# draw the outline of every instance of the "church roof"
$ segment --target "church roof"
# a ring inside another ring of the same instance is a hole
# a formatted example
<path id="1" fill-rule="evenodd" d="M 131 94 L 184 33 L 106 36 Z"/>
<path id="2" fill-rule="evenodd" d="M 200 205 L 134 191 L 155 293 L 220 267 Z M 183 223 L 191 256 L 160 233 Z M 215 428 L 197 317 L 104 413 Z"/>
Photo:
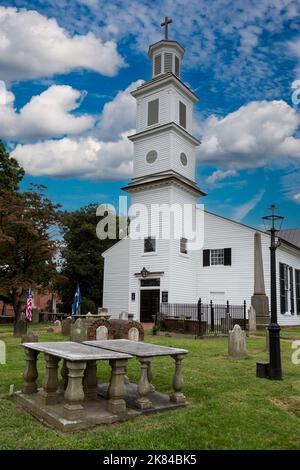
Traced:
<path id="1" fill-rule="evenodd" d="M 171 72 L 167 72 L 154 77 L 152 79 L 145 82 L 141 85 L 135 90 L 131 92 L 131 95 L 135 97 L 144 92 L 145 90 L 148 91 L 148 89 L 156 88 L 157 86 L 161 87 L 163 85 L 167 84 L 168 81 L 173 81 L 173 83 L 186 92 L 195 103 L 199 101 L 199 97 L 181 80 L 177 76 Z"/>
<path id="2" fill-rule="evenodd" d="M 132 179 L 130 183 L 121 189 L 129 192 L 141 189 L 142 187 L 155 185 L 162 184 L 176 183 L 184 186 L 190 191 L 194 193 L 199 196 L 205 196 L 206 194 L 198 187 L 196 183 L 173 170 L 163 172 L 155 173 Z"/>
<path id="3" fill-rule="evenodd" d="M 284 240 L 300 248 L 300 228 L 292 229 L 281 230 L 279 233 L 279 237 Z"/>

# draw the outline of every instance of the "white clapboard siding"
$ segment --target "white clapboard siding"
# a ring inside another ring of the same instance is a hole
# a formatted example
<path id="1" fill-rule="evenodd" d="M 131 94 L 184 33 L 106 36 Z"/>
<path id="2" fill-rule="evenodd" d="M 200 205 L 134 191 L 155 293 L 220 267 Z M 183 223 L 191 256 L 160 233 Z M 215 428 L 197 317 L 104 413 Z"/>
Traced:
<path id="1" fill-rule="evenodd" d="M 171 132 L 171 169 L 194 181 L 195 179 L 195 146 L 185 139 L 180 136 L 175 132 Z M 181 163 L 180 156 L 181 153 L 185 153 L 187 158 L 187 165 L 185 166 Z"/>
<path id="2" fill-rule="evenodd" d="M 128 311 L 129 275 L 129 239 L 123 239 L 117 243 L 103 254 L 104 260 L 104 272 L 103 295 L 103 306 L 108 309 L 110 315 L 114 318 L 118 318 L 121 311 L 123 310 Z"/>
<path id="3" fill-rule="evenodd" d="M 241 225 L 209 213 L 205 212 L 204 221 L 204 249 L 214 249 L 231 248 L 232 260 L 231 266 L 226 266 L 220 265 L 203 267 L 203 252 L 201 252 L 198 275 L 198 293 L 204 303 L 214 300 L 215 293 L 219 293 L 218 296 L 222 294 L 225 301 L 228 300 L 233 304 L 242 304 L 245 299 L 250 306 L 250 298 L 253 293 L 254 279 L 254 235 L 255 231 L 246 229 Z"/>
<path id="4" fill-rule="evenodd" d="M 138 177 L 155 173 L 171 169 L 170 155 L 171 137 L 171 132 L 165 132 L 160 134 L 143 139 L 134 143 L 134 177 Z M 157 157 L 156 161 L 152 163 L 148 163 L 146 160 L 147 153 L 152 150 L 155 150 L 157 153 Z"/>
<path id="5" fill-rule="evenodd" d="M 196 275 L 199 256 L 199 252 L 195 251 L 188 251 L 187 255 L 180 253 L 180 239 L 175 239 L 170 242 L 170 270 L 171 274 L 170 278 L 169 297 L 169 303 L 191 303 L 197 301 L 197 277 Z M 172 204 L 191 205 L 193 208 L 193 217 L 195 217 L 196 210 L 195 205 L 195 197 L 189 194 L 185 191 L 174 186 L 171 193 L 172 199 Z"/>
<path id="6" fill-rule="evenodd" d="M 174 122 L 179 125 L 179 101 L 183 102 L 186 106 L 186 129 L 191 135 L 193 126 L 193 106 L 189 98 L 184 94 L 178 90 L 178 88 L 173 85 L 169 85 L 156 92 L 151 92 L 138 99 L 137 104 L 136 133 L 144 131 L 149 128 L 148 125 L 148 102 L 159 98 L 159 122 L 154 126 L 166 124 L 170 122 Z"/>

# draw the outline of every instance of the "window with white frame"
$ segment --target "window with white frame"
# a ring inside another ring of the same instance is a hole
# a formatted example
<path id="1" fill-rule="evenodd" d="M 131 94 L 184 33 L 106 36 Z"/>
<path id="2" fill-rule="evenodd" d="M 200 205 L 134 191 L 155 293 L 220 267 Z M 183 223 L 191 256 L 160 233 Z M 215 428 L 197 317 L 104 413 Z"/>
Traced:
<path id="1" fill-rule="evenodd" d="M 155 252 L 156 250 L 156 239 L 153 237 L 146 237 L 144 240 L 144 253 L 148 253 Z"/>
<path id="2" fill-rule="evenodd" d="M 210 264 L 213 265 L 224 265 L 224 249 L 214 249 L 210 250 Z"/>

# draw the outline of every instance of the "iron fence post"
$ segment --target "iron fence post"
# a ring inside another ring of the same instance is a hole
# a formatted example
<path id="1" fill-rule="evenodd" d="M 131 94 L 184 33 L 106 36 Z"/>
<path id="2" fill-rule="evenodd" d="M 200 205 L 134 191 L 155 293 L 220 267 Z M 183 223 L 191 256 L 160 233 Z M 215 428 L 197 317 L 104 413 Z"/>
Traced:
<path id="1" fill-rule="evenodd" d="M 246 300 L 244 300 L 243 305 L 243 311 L 244 325 L 244 329 L 246 332 Z"/>
<path id="2" fill-rule="evenodd" d="M 211 330 L 213 333 L 215 329 L 214 326 L 214 311 L 213 302 L 211 299 L 210 303 L 210 307 L 211 323 Z"/>
<path id="3" fill-rule="evenodd" d="M 201 298 L 199 298 L 197 305 L 197 311 L 198 329 L 198 336 L 203 336 L 201 321 L 202 308 L 201 307 Z"/>

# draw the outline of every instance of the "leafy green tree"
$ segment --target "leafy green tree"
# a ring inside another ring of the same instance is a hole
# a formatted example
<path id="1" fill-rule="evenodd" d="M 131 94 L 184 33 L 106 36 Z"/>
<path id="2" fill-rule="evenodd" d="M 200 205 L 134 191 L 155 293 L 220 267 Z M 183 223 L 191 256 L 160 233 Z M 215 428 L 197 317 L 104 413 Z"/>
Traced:
<path id="1" fill-rule="evenodd" d="M 96 227 L 100 219 L 96 214 L 97 204 L 91 204 L 73 212 L 66 212 L 62 213 L 61 218 L 63 233 L 62 254 L 63 264 L 61 273 L 66 281 L 57 286 L 62 298 L 63 309 L 70 312 L 77 283 L 79 283 L 82 297 L 84 297 L 86 306 L 88 300 L 93 302 L 96 307 L 102 306 L 104 260 L 100 254 L 113 245 L 118 240 L 113 240 L 109 239 L 101 240 L 96 236 Z M 95 310 L 90 304 L 90 311 Z M 85 304 L 81 307 L 86 310 Z"/>
<path id="2" fill-rule="evenodd" d="M 52 240 L 49 232 L 50 228 L 59 222 L 58 205 L 53 205 L 51 201 L 45 197 L 44 192 L 45 187 L 33 185 L 30 190 L 22 193 L 11 191 L 0 191 L 0 295 L 13 305 L 15 316 L 15 325 L 14 332 L 16 333 L 21 312 L 26 302 L 26 292 L 28 288 L 41 289 L 50 285 L 57 279 L 56 265 L 53 257 L 57 249 L 56 242 Z"/>
<path id="3" fill-rule="evenodd" d="M 19 189 L 19 185 L 25 173 L 23 168 L 19 164 L 16 159 L 10 157 L 3 144 L 0 139 L 0 191 L 16 191 Z"/>

